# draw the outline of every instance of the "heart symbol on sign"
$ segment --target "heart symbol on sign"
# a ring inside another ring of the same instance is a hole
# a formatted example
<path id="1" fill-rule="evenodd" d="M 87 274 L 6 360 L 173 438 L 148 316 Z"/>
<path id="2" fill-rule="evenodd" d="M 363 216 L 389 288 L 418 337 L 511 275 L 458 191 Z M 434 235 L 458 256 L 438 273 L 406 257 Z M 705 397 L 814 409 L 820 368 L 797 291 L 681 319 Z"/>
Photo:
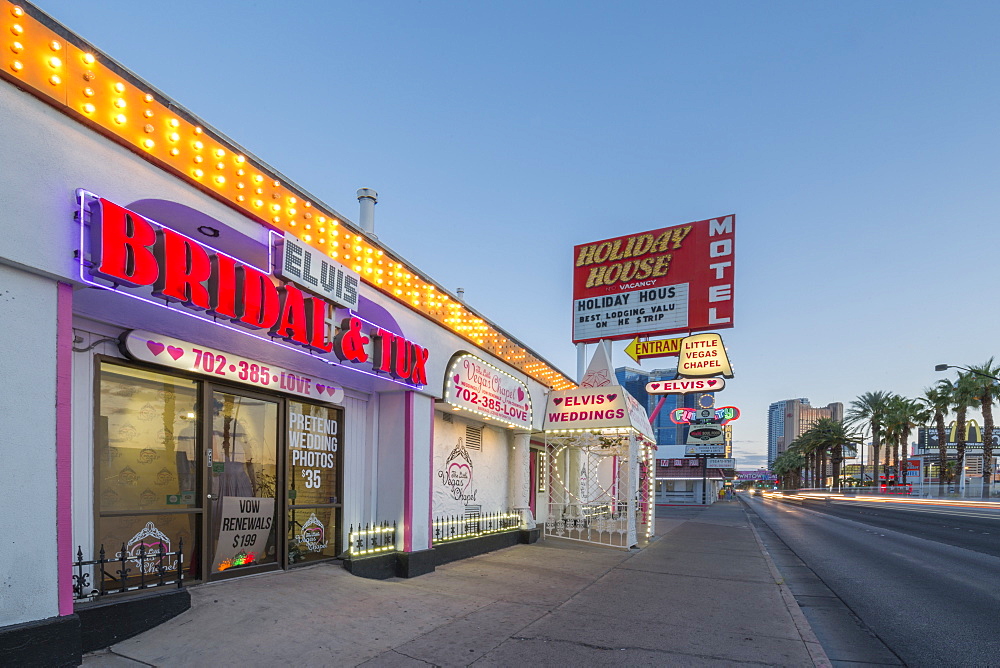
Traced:
<path id="1" fill-rule="evenodd" d="M 563 400 L 564 399 L 560 397 L 558 398 L 554 398 L 554 403 L 557 405 L 561 404 Z"/>
<path id="2" fill-rule="evenodd" d="M 708 380 L 707 383 L 710 387 L 714 385 L 718 381 L 714 380 Z"/>
<path id="3" fill-rule="evenodd" d="M 172 346 L 168 346 L 167 349 L 168 354 L 176 361 L 177 360 L 184 355 L 184 350 L 181 348 Z"/>
<path id="4" fill-rule="evenodd" d="M 453 376 L 453 379 L 456 385 L 460 383 L 460 376 L 457 374 Z"/>
<path id="5" fill-rule="evenodd" d="M 655 390 L 659 389 L 660 385 L 659 383 L 652 383 L 651 386 L 653 390 Z"/>
<path id="6" fill-rule="evenodd" d="M 153 543 L 146 543 L 144 542 L 136 545 L 134 555 L 138 556 L 138 549 L 140 545 L 145 547 L 145 553 L 147 557 L 151 556 L 155 557 L 158 556 L 161 550 L 165 555 L 169 548 L 170 547 L 161 542 Z"/>
<path id="7" fill-rule="evenodd" d="M 153 341 L 147 341 L 147 348 L 155 355 L 159 355 L 165 348 L 165 344 Z"/>
<path id="8" fill-rule="evenodd" d="M 327 393 L 331 396 L 335 396 L 334 395 L 336 391 L 336 388 L 332 386 L 327 386 L 326 389 Z"/>
<path id="9" fill-rule="evenodd" d="M 452 462 L 447 468 L 447 475 L 449 480 L 460 480 L 465 479 L 465 484 L 462 489 L 463 493 L 468 489 L 472 481 L 472 469 L 467 463 Z"/>
<path id="10" fill-rule="evenodd" d="M 525 394 L 522 388 L 518 387 L 517 390 L 518 401 L 520 402 L 524 400 Z"/>
<path id="11" fill-rule="evenodd" d="M 617 397 L 619 395 L 615 394 L 610 394 L 606 396 L 609 402 L 610 402 L 614 401 Z"/>
<path id="12" fill-rule="evenodd" d="M 316 384 L 315 386 L 318 393 L 322 394 L 323 392 L 326 388 L 326 386 L 321 384 Z"/>

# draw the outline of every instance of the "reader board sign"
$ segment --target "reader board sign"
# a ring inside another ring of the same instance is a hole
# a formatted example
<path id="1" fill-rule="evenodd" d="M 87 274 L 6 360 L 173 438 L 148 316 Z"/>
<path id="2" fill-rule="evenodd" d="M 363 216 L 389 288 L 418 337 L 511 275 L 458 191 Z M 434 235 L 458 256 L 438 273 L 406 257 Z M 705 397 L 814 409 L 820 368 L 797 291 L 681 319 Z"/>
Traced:
<path id="1" fill-rule="evenodd" d="M 713 424 L 706 424 L 702 425 L 691 425 L 688 430 L 687 445 L 710 444 L 724 444 L 725 440 L 724 430 L 721 425 Z"/>
<path id="2" fill-rule="evenodd" d="M 705 461 L 708 468 L 735 469 L 736 465 L 736 458 L 709 458 Z"/>
<path id="3" fill-rule="evenodd" d="M 706 455 L 726 455 L 726 446 L 723 442 L 717 444 L 711 444 L 689 445 L 685 445 L 685 456 Z"/>
<path id="4" fill-rule="evenodd" d="M 659 334 L 720 329 L 733 327 L 735 216 L 731 215 L 574 246 L 573 343 L 588 343 L 603 339 L 616 340 Z"/>

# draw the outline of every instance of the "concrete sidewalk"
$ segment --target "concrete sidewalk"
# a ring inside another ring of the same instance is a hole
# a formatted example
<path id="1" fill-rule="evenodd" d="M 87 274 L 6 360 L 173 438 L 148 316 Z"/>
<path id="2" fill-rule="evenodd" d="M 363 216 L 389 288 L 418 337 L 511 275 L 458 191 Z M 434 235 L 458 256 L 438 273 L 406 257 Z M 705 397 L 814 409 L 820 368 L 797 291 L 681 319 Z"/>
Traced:
<path id="1" fill-rule="evenodd" d="M 740 664 L 787 666 L 830 665 L 802 614 L 759 543 L 739 502 L 722 502 L 706 507 L 659 507 L 656 538 L 646 549 L 631 552 L 551 539 L 532 545 L 522 545 L 443 566 L 433 573 L 409 580 L 372 581 L 351 576 L 338 565 L 324 565 L 192 587 L 192 609 L 159 627 L 84 659 L 85 667 L 170 666 L 374 666 L 649 665 L 690 666 Z"/>

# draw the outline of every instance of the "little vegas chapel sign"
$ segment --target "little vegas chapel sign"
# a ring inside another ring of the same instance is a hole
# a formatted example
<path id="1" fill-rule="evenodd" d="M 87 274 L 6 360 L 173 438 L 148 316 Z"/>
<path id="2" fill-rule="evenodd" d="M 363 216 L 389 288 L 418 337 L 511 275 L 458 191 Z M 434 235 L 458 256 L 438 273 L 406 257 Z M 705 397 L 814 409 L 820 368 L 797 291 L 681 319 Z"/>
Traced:
<path id="1" fill-rule="evenodd" d="M 458 354 L 452 360 L 445 380 L 444 399 L 448 404 L 502 423 L 507 426 L 532 429 L 532 404 L 527 385 L 518 379 L 486 361 L 470 354 Z"/>
<path id="2" fill-rule="evenodd" d="M 733 326 L 735 216 L 726 216 L 575 246 L 574 250 L 573 289 L 573 343 L 590 343 L 602 339 L 615 340 L 666 333 L 728 328 Z"/>

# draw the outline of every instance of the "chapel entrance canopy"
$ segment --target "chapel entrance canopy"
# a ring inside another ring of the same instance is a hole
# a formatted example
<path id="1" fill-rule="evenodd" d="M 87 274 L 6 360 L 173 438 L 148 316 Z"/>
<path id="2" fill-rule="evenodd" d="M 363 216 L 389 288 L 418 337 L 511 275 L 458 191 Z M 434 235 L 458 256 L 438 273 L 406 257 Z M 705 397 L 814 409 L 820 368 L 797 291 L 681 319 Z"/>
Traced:
<path id="1" fill-rule="evenodd" d="M 655 439 L 645 410 L 622 386 L 606 385 L 550 393 L 544 420 L 549 497 L 549 511 L 545 526 L 546 535 L 628 549 L 653 535 L 655 509 L 652 499 L 655 479 Z"/>

